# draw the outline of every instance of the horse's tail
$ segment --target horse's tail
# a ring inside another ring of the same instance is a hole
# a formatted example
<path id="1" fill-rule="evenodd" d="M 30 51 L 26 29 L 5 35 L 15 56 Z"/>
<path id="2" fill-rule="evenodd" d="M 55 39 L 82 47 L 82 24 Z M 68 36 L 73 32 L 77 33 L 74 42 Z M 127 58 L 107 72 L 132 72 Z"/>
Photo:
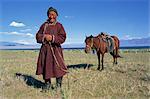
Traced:
<path id="1" fill-rule="evenodd" d="M 110 52 L 111 55 L 116 58 L 124 58 L 118 54 L 116 56 L 114 52 Z"/>
<path id="2" fill-rule="evenodd" d="M 115 55 L 116 58 L 123 58 L 123 57 L 119 55 Z"/>
<path id="3" fill-rule="evenodd" d="M 110 53 L 113 57 L 118 58 L 124 58 L 118 54 L 118 52 L 120 45 L 120 41 L 117 36 L 111 36 L 114 40 L 116 44 L 116 48 L 117 47 L 112 53 Z"/>

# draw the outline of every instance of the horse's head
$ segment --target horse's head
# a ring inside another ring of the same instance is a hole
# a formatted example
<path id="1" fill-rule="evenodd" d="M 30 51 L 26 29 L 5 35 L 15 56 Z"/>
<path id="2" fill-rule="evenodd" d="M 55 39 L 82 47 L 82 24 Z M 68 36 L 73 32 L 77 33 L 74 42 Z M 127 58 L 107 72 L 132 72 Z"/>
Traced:
<path id="1" fill-rule="evenodd" d="M 86 37 L 85 42 L 86 46 L 85 49 L 85 53 L 90 53 L 91 50 L 93 46 L 93 36 L 92 35 L 88 37 Z"/>

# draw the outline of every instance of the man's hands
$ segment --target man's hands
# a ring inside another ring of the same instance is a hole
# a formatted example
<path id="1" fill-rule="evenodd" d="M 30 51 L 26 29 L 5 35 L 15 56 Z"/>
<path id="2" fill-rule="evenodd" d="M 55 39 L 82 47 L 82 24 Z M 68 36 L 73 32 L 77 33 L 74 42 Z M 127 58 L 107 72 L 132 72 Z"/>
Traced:
<path id="1" fill-rule="evenodd" d="M 52 35 L 46 34 L 45 33 L 45 37 L 46 41 L 50 42 L 51 40 L 52 42 Z"/>

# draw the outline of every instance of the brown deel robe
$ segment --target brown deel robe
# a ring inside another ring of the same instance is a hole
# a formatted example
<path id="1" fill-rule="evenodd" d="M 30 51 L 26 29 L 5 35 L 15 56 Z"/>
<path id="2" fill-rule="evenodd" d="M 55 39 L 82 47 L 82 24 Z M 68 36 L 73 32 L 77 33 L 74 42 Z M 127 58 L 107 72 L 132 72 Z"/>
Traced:
<path id="1" fill-rule="evenodd" d="M 43 79 L 47 79 L 55 77 L 60 77 L 66 74 L 67 73 L 63 70 L 67 70 L 67 68 L 64 63 L 64 59 L 62 51 L 61 44 L 64 43 L 64 42 L 66 38 L 66 34 L 64 29 L 62 25 L 58 21 L 55 25 L 51 25 L 47 22 L 43 23 L 36 35 L 37 44 L 38 43 L 42 43 L 42 45 L 40 49 L 39 55 L 37 63 L 37 67 L 36 74 L 38 75 L 42 74 L 43 75 Z M 44 35 L 45 34 L 49 34 L 53 35 L 53 39 L 51 43 L 51 45 L 43 39 Z M 52 46 L 55 55 L 60 66 L 60 67 L 57 65 L 56 60 L 55 61 L 51 48 Z"/>

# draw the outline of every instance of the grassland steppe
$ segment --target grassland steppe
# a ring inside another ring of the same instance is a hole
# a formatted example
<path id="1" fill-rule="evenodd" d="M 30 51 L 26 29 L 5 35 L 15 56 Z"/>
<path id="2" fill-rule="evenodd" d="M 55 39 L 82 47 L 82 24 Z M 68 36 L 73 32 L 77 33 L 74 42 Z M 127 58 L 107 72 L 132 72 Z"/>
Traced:
<path id="1" fill-rule="evenodd" d="M 120 50 L 120 54 L 123 58 L 118 58 L 118 65 L 113 65 L 113 60 L 110 54 L 105 54 L 104 61 L 104 71 L 98 71 L 97 68 L 98 63 L 97 62 L 97 56 L 94 54 L 87 54 L 82 50 L 64 50 L 64 56 L 65 62 L 69 69 L 69 73 L 64 76 L 62 90 L 60 91 L 55 89 L 45 93 L 41 92 L 42 88 L 41 87 L 44 81 L 43 82 L 42 76 L 35 75 L 36 69 L 36 64 L 39 51 L 37 50 L 0 50 L 0 89 L 1 87 L 0 94 L 0 99 L 150 99 L 150 53 L 149 49 L 145 50 L 140 49 L 138 50 Z M 53 77 L 52 82 L 53 86 L 55 86 L 55 80 Z"/>

